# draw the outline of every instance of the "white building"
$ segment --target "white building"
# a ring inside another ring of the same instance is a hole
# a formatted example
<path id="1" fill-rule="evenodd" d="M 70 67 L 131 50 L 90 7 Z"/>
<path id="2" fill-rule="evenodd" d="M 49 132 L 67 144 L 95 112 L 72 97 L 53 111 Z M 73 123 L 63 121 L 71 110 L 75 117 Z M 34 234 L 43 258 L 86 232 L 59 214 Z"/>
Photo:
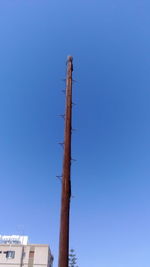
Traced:
<path id="1" fill-rule="evenodd" d="M 0 267 L 52 267 L 53 261 L 53 257 L 51 253 L 50 249 L 48 245 L 34 244 L 28 244 L 28 237 L 26 236 L 0 236 Z"/>

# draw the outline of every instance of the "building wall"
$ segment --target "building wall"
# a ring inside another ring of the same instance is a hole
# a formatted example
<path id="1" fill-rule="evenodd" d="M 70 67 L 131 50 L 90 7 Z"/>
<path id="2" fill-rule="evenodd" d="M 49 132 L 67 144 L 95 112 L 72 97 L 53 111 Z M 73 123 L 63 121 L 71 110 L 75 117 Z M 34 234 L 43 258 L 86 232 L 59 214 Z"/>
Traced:
<path id="1" fill-rule="evenodd" d="M 49 246 L 47 245 L 0 245 L 0 267 L 50 267 L 52 266 L 53 258 L 50 252 Z"/>

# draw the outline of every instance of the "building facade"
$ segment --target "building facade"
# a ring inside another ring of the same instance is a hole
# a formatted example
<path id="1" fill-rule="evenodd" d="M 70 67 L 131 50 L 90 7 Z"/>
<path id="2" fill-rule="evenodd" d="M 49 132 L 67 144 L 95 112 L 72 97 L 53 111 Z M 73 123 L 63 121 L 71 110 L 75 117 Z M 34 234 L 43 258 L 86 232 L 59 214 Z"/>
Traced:
<path id="1" fill-rule="evenodd" d="M 36 244 L 29 244 L 24 240 L 26 240 L 24 237 L 23 242 L 18 241 L 18 238 L 15 239 L 13 235 L 13 239 L 10 238 L 6 240 L 6 239 L 1 241 L 0 246 L 0 267 L 52 267 L 53 261 L 53 257 L 51 253 L 50 249 L 48 245 Z"/>

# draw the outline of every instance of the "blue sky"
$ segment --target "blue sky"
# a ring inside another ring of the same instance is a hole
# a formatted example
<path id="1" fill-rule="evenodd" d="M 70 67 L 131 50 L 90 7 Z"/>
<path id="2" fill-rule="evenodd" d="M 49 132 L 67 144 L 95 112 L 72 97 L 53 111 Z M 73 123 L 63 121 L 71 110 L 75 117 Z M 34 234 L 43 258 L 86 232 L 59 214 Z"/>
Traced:
<path id="1" fill-rule="evenodd" d="M 150 125 L 149 121 L 150 113 L 150 36 L 149 32 L 150 24 L 150 1 L 128 0 L 95 0 L 91 1 L 27 0 L 1 0 L 0 5 L 0 122 L 0 163 L 1 191 L 0 195 L 1 211 L 0 229 L 2 234 L 28 234 L 32 243 L 49 243 L 55 258 L 54 267 L 57 267 L 61 186 L 55 175 L 61 174 L 63 152 L 57 143 L 63 140 L 63 120 L 59 119 L 57 115 L 64 112 L 65 99 L 61 91 L 66 86 L 62 80 L 65 76 L 66 58 L 69 53 L 74 56 L 74 77 L 73 98 L 77 105 L 73 111 L 73 125 L 77 130 L 73 135 L 72 147 L 73 157 L 78 161 L 72 165 L 72 189 L 74 197 L 71 202 L 71 220 L 70 247 L 75 249 L 78 259 L 78 265 L 84 267 L 148 267 L 150 262 L 150 199 L 149 195 L 150 187 Z"/>

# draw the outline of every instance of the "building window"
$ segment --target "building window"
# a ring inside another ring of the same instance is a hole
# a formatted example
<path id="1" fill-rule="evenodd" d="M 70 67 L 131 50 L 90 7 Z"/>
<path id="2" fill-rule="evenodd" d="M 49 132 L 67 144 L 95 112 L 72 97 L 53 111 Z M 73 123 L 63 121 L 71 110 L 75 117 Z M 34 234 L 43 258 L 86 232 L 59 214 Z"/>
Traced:
<path id="1" fill-rule="evenodd" d="M 33 258 L 34 256 L 34 251 L 30 251 L 29 254 L 29 258 Z"/>
<path id="2" fill-rule="evenodd" d="M 33 250 L 29 252 L 29 255 L 28 266 L 33 266 L 34 262 L 34 251 Z"/>
<path id="3" fill-rule="evenodd" d="M 6 254 L 6 258 L 9 259 L 11 259 L 15 258 L 15 251 L 7 251 L 3 253 Z"/>

